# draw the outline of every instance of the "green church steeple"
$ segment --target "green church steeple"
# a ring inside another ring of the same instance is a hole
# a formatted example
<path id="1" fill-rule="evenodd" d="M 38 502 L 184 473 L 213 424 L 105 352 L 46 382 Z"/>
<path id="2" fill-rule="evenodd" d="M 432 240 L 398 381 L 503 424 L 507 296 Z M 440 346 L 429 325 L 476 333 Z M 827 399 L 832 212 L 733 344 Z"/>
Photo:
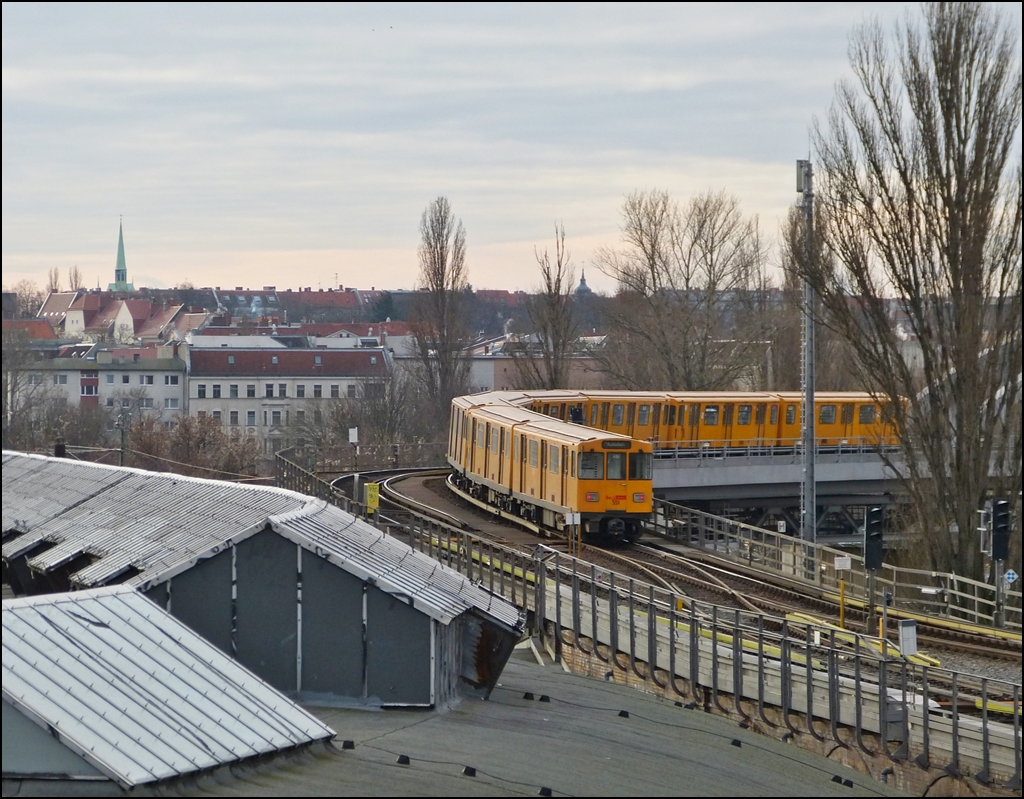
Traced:
<path id="1" fill-rule="evenodd" d="M 127 271 L 124 247 L 123 234 L 123 223 L 119 222 L 119 236 L 116 265 L 115 270 L 115 282 L 108 285 L 108 291 L 131 292 L 135 290 L 133 284 L 129 283 L 127 279 Z"/>

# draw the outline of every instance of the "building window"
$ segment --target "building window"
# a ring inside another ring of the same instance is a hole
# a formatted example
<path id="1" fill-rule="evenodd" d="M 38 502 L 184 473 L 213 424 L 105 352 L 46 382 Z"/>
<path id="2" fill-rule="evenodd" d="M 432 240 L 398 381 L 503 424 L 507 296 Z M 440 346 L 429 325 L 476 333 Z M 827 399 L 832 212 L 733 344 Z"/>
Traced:
<path id="1" fill-rule="evenodd" d="M 98 394 L 98 387 L 89 385 L 90 386 L 81 386 L 81 396 L 94 396 Z"/>
<path id="2" fill-rule="evenodd" d="M 336 399 L 340 397 L 339 389 L 339 385 L 333 384 L 335 385 L 331 385 L 331 398 Z"/>
<path id="3" fill-rule="evenodd" d="M 110 373 L 109 373 L 105 375 L 106 379 L 106 383 L 109 384 L 113 384 L 114 382 L 114 374 Z"/>
<path id="4" fill-rule="evenodd" d="M 239 423 L 239 414 L 237 410 L 231 410 L 229 413 L 229 422 L 231 426 L 237 426 Z"/>
<path id="5" fill-rule="evenodd" d="M 320 355 L 315 355 L 315 365 L 322 365 L 322 356 Z"/>
<path id="6" fill-rule="evenodd" d="M 236 384 L 231 384 L 229 387 L 229 394 L 230 398 L 235 399 L 239 398 L 239 386 Z"/>
<path id="7" fill-rule="evenodd" d="M 296 398 L 305 398 L 305 384 L 298 384 L 296 387 Z"/>
<path id="8" fill-rule="evenodd" d="M 212 398 L 221 398 L 221 384 L 213 384 L 212 389 Z"/>
<path id="9" fill-rule="evenodd" d="M 228 355 L 228 364 L 231 365 L 235 364 L 235 356 L 233 355 Z"/>
<path id="10" fill-rule="evenodd" d="M 197 384 L 197 398 L 202 399 L 206 398 L 206 384 Z"/>
<path id="11" fill-rule="evenodd" d="M 131 400 L 127 398 L 121 398 L 121 405 L 122 409 L 126 409 L 131 407 Z"/>
<path id="12" fill-rule="evenodd" d="M 246 395 L 249 398 L 256 398 L 256 384 L 247 384 Z"/>
<path id="13" fill-rule="evenodd" d="M 305 410 L 296 410 L 296 420 L 297 424 L 304 424 L 305 420 Z"/>
<path id="14" fill-rule="evenodd" d="M 130 377 L 128 374 L 124 374 L 123 376 L 122 374 L 122 384 L 129 384 L 130 382 Z"/>
<path id="15" fill-rule="evenodd" d="M 370 363 L 374 366 L 377 362 L 377 356 L 373 354 L 370 358 Z"/>
<path id="16" fill-rule="evenodd" d="M 139 379 L 140 385 L 154 385 L 154 375 L 140 375 Z"/>
<path id="17" fill-rule="evenodd" d="M 148 397 L 144 397 L 139 399 L 139 407 L 143 409 L 154 409 L 154 402 L 153 398 Z"/>
<path id="18" fill-rule="evenodd" d="M 53 376 L 53 385 L 67 385 L 67 374 L 57 374 Z"/>
<path id="19" fill-rule="evenodd" d="M 165 398 L 164 403 L 164 408 L 167 410 L 177 410 L 179 407 L 179 398 Z"/>
<path id="20" fill-rule="evenodd" d="M 273 398 L 273 388 L 274 390 L 273 384 L 269 383 L 265 386 L 265 398 Z"/>
<path id="21" fill-rule="evenodd" d="M 356 386 L 353 384 L 347 384 L 347 397 L 351 399 L 356 397 Z"/>
<path id="22" fill-rule="evenodd" d="M 179 385 L 179 375 L 165 375 L 164 381 L 165 385 L 174 386 Z"/>
<path id="23" fill-rule="evenodd" d="M 217 424 L 221 423 L 221 410 L 214 410 L 212 413 L 212 417 Z"/>
<path id="24" fill-rule="evenodd" d="M 278 395 L 281 399 L 287 397 L 287 384 L 281 383 L 278 387 Z"/>
<path id="25" fill-rule="evenodd" d="M 29 385 L 42 385 L 43 381 L 43 375 L 39 373 L 33 373 L 29 375 L 28 380 Z"/>
<path id="26" fill-rule="evenodd" d="M 313 389 L 313 394 L 314 398 L 322 398 L 322 385 L 318 384 L 314 384 Z"/>
<path id="27" fill-rule="evenodd" d="M 247 413 L 247 420 L 246 424 L 249 426 L 255 426 L 256 422 L 256 412 L 253 410 L 249 410 Z"/>
<path id="28" fill-rule="evenodd" d="M 277 365 L 279 361 L 278 360 L 278 356 L 276 355 L 272 355 L 271 361 L 273 365 Z"/>
<path id="29" fill-rule="evenodd" d="M 281 424 L 281 411 L 274 410 L 271 415 L 272 426 L 279 427 Z"/>
<path id="30" fill-rule="evenodd" d="M 109 397 L 106 400 L 106 407 L 111 408 L 115 407 L 114 406 L 114 399 Z"/>

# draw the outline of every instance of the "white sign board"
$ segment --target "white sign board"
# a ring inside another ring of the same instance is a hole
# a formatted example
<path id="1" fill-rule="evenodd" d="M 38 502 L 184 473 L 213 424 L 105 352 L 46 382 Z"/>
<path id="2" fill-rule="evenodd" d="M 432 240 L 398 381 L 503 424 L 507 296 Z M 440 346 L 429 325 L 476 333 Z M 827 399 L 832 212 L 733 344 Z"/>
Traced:
<path id="1" fill-rule="evenodd" d="M 852 558 L 849 556 L 837 556 L 834 561 L 834 567 L 836 571 L 848 571 L 852 569 Z"/>
<path id="2" fill-rule="evenodd" d="M 568 525 L 579 525 L 581 522 L 581 514 L 578 512 L 571 512 L 567 514 L 566 513 L 565 522 Z"/>
<path id="3" fill-rule="evenodd" d="M 905 657 L 916 655 L 918 653 L 917 642 L 917 621 L 912 620 L 900 620 L 899 625 L 899 642 L 901 654 Z"/>
<path id="4" fill-rule="evenodd" d="M 784 534 L 786 531 L 786 521 L 777 521 L 777 532 Z"/>
<path id="5" fill-rule="evenodd" d="M 359 440 L 358 433 L 358 427 L 350 427 L 348 432 L 349 434 L 349 444 L 358 444 Z"/>

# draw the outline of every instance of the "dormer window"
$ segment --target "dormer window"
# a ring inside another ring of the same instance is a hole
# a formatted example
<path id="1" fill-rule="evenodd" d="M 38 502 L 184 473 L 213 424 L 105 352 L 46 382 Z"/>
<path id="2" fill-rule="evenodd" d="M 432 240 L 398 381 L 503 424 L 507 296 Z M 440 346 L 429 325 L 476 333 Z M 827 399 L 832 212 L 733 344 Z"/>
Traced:
<path id="1" fill-rule="evenodd" d="M 229 355 L 228 358 L 228 364 L 232 364 L 232 366 L 235 362 L 235 356 L 233 355 Z"/>
<path id="2" fill-rule="evenodd" d="M 277 365 L 278 363 L 278 356 L 273 354 L 272 359 L 272 364 Z"/>
<path id="3" fill-rule="evenodd" d="M 322 356 L 320 355 L 315 355 L 315 365 L 321 365 L 322 363 Z"/>

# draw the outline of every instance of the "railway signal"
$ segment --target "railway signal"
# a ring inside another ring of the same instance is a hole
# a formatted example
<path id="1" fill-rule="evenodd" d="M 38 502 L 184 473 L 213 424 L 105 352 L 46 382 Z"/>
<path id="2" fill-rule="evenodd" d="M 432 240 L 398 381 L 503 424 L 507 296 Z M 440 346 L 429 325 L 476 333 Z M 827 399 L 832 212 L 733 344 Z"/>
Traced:
<path id="1" fill-rule="evenodd" d="M 865 543 L 864 548 L 865 568 L 871 571 L 878 571 L 882 566 L 884 553 L 883 546 L 883 511 L 881 507 L 873 507 L 868 509 L 865 521 Z"/>
<path id="2" fill-rule="evenodd" d="M 997 499 L 992 501 L 992 547 L 991 556 L 994 561 L 1005 561 L 1008 557 L 1008 549 L 1010 530 L 1010 515 L 1009 502 L 1004 499 Z"/>

